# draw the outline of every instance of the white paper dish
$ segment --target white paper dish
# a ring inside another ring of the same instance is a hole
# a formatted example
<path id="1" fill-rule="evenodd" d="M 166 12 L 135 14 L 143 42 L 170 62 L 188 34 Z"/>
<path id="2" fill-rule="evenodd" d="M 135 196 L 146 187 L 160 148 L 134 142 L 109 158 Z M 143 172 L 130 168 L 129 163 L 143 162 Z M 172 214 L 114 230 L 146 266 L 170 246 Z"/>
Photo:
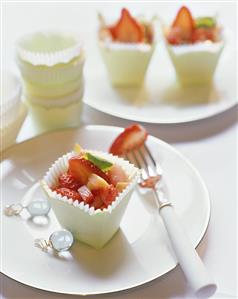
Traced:
<path id="1" fill-rule="evenodd" d="M 75 201 L 75 202 L 62 196 L 51 190 L 51 188 L 57 185 L 60 174 L 67 172 L 68 166 L 68 160 L 76 154 L 71 152 L 57 159 L 42 180 L 42 186 L 45 192 L 59 222 L 63 227 L 71 231 L 75 238 L 92 246 L 99 249 L 103 247 L 113 236 L 117 231 L 119 229 L 120 223 L 136 184 L 139 178 L 139 171 L 133 165 L 122 159 L 109 154 L 96 151 L 88 151 L 92 154 L 107 160 L 122 167 L 130 180 L 130 182 L 123 192 L 120 193 L 113 203 L 103 210 L 91 208 L 82 202 Z"/>
<path id="2" fill-rule="evenodd" d="M 209 41 L 205 41 L 207 42 L 203 42 L 191 45 L 183 45 L 173 46 L 165 42 L 168 52 L 173 63 L 176 73 L 179 82 L 184 85 L 203 84 L 209 84 L 212 82 L 215 71 L 221 54 L 224 47 L 224 41 L 214 43 Z"/>
<path id="3" fill-rule="evenodd" d="M 28 101 L 27 104 L 30 113 L 34 123 L 35 128 L 40 132 L 45 132 L 49 130 L 77 127 L 81 124 L 81 117 L 83 105 L 82 98 L 79 97 L 78 100 L 66 105 L 60 106 L 62 105 L 56 105 L 48 107 L 41 104 L 33 104 Z"/>
<path id="4" fill-rule="evenodd" d="M 128 44 L 120 43 L 106 42 L 100 41 L 99 44 L 100 51 L 106 67 L 109 79 L 114 86 L 121 86 L 126 87 L 135 86 L 139 86 L 143 83 L 150 60 L 154 51 L 155 45 L 145 44 Z"/>
<path id="5" fill-rule="evenodd" d="M 26 61 L 20 60 L 18 56 L 16 59 L 17 63 L 21 71 L 21 74 L 24 80 L 32 84 L 47 86 L 52 85 L 58 85 L 77 80 L 78 78 L 82 77 L 83 73 L 83 69 L 85 60 L 83 52 L 79 57 L 75 57 L 68 63 L 59 63 L 53 66 L 42 65 L 38 66 L 33 65 Z"/>
<path id="6" fill-rule="evenodd" d="M 17 55 L 20 59 L 33 65 L 34 66 L 46 66 L 51 67 L 61 63 L 69 63 L 73 59 L 80 56 L 82 53 L 82 44 L 77 35 L 73 33 L 69 32 L 52 30 L 46 31 L 41 31 L 26 35 L 17 41 L 16 47 L 17 51 Z"/>
<path id="7" fill-rule="evenodd" d="M 84 84 L 81 84 L 80 88 L 75 91 L 64 96 L 52 97 L 39 97 L 33 96 L 28 93 L 25 97 L 26 102 L 30 104 L 32 106 L 40 106 L 44 108 L 45 108 L 66 107 L 71 104 L 76 103 L 79 101 L 81 101 L 84 93 Z"/>
<path id="8" fill-rule="evenodd" d="M 69 96 L 70 94 L 74 93 L 78 90 L 79 90 L 83 89 L 84 85 L 84 80 L 83 76 L 81 76 L 72 81 L 66 82 L 63 84 L 55 84 L 47 85 L 33 84 L 29 82 L 25 81 L 23 83 L 24 93 L 27 97 L 28 98 L 34 97 L 39 98 L 54 99 L 61 98 L 65 96 Z"/>

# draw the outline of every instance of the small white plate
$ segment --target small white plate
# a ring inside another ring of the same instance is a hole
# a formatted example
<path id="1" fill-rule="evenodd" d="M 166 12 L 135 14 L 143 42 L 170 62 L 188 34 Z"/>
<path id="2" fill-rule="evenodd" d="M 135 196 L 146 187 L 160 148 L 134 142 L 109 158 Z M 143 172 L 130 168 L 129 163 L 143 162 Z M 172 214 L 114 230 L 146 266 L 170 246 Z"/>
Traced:
<path id="1" fill-rule="evenodd" d="M 174 268 L 177 263 L 176 258 L 173 253 L 164 227 L 149 193 L 144 199 L 135 191 L 130 202 L 119 231 L 111 241 L 102 249 L 98 251 L 76 241 L 70 252 L 57 256 L 45 253 L 38 248 L 34 247 L 34 239 L 41 237 L 48 239 L 49 235 L 60 227 L 52 211 L 51 211 L 48 219 L 27 219 L 27 215 L 6 217 L 1 210 L 2 220 L 2 272 L 13 279 L 30 286 L 49 291 L 68 294 L 99 294 L 119 291 L 138 286 L 157 278 Z M 60 131 L 42 135 L 12 147 L 5 152 L 1 163 L 2 173 L 2 190 L 3 206 L 20 201 L 26 202 L 30 200 L 43 197 L 38 181 L 56 158 L 72 149 L 75 142 L 80 143 L 83 147 L 106 151 L 113 140 L 122 129 L 114 127 L 100 126 L 87 126 L 80 129 Z M 198 245 L 206 230 L 209 221 L 210 211 L 210 203 L 208 193 L 203 181 L 197 171 L 184 157 L 168 144 L 156 138 L 149 136 L 147 143 L 157 161 L 161 164 L 164 172 L 164 178 L 169 190 L 170 198 L 174 205 L 184 227 L 194 246 Z"/>
<path id="2" fill-rule="evenodd" d="M 143 87 L 139 88 L 113 88 L 108 79 L 105 67 L 95 45 L 95 49 L 91 54 L 92 59 L 87 61 L 85 70 L 86 84 L 84 99 L 84 103 L 99 111 L 121 118 L 141 122 L 158 124 L 161 123 L 183 123 L 207 118 L 216 115 L 229 109 L 238 103 L 236 92 L 236 69 L 235 65 L 236 57 L 236 46 L 234 42 L 233 32 L 227 31 L 227 38 L 223 52 L 218 63 L 214 79 L 214 83 L 211 87 L 207 86 L 196 86 L 183 88 L 176 83 L 176 78 L 174 69 L 162 41 L 160 39 L 149 66 L 145 83 Z"/>

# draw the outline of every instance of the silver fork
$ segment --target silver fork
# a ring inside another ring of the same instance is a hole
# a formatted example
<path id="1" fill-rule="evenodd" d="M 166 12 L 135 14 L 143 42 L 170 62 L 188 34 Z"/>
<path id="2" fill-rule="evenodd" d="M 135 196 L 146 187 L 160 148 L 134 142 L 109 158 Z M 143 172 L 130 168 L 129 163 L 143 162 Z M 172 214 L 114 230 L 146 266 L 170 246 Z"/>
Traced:
<path id="1" fill-rule="evenodd" d="M 138 185 L 144 184 L 147 188 L 151 189 L 156 200 L 157 207 L 162 218 L 172 245 L 174 251 L 177 257 L 179 263 L 189 283 L 197 297 L 204 298 L 212 296 L 218 288 L 209 275 L 202 261 L 183 230 L 180 224 L 172 203 L 168 200 L 165 193 L 161 187 L 163 185 L 162 170 L 158 163 L 156 162 L 147 146 L 145 145 L 136 150 L 128 152 L 123 156 L 128 160 L 140 169 L 141 169 L 141 180 Z"/>

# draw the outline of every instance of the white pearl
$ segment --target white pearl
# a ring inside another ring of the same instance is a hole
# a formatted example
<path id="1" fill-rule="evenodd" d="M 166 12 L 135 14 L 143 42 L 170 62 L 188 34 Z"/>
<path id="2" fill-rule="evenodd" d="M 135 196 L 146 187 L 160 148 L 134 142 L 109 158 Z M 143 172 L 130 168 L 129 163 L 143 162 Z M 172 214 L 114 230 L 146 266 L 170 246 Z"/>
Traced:
<path id="1" fill-rule="evenodd" d="M 73 237 L 73 236 L 70 231 L 65 230 L 61 230 L 52 233 L 49 239 L 52 244 L 53 248 L 57 251 L 65 251 L 69 249 L 72 245 L 74 240 Z"/>
<path id="2" fill-rule="evenodd" d="M 31 215 L 32 216 L 43 216 L 48 214 L 50 210 L 50 205 L 48 201 L 44 200 L 45 201 L 32 201 L 26 208 Z"/>

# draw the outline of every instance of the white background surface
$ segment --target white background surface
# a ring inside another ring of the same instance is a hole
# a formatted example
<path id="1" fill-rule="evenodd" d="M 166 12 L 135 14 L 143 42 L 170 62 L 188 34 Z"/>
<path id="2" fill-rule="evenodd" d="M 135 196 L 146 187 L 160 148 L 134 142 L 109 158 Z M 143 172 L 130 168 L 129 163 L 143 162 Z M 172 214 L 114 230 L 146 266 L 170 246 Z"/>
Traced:
<path id="1" fill-rule="evenodd" d="M 222 114 L 202 121 L 194 122 L 190 124 L 166 125 L 145 125 L 150 133 L 170 143 L 187 157 L 199 171 L 204 179 L 210 192 L 212 204 L 212 217 L 207 233 L 198 248 L 198 252 L 202 257 L 208 269 L 218 283 L 219 289 L 214 298 L 237 298 L 237 196 L 237 107 Z M 93 34 L 95 23 L 93 14 L 88 17 L 87 13 L 82 13 L 82 4 L 30 3 L 21 4 L 3 3 L 3 67 L 8 69 L 17 70 L 13 59 L 14 51 L 14 40 L 27 32 L 50 27 L 71 28 L 80 32 L 87 42 L 89 34 Z M 174 271 L 155 281 L 137 289 L 117 294 L 97 297 L 112 299 L 121 298 L 131 299 L 136 298 L 192 298 L 191 294 L 179 266 Z M 1 274 L 1 293 L 3 298 L 74 298 L 71 296 L 53 294 L 33 289 L 15 282 Z M 122 126 L 127 126 L 131 122 L 111 117 L 85 106 L 83 117 L 83 124 L 102 124 Z M 223 20 L 230 26 L 235 26 L 235 5 L 230 3 L 218 3 L 206 4 L 210 12 L 216 10 L 223 16 Z M 123 3 L 90 3 L 86 5 L 87 9 L 106 9 L 114 14 Z M 29 138 L 36 134 L 28 118 L 19 136 L 19 141 Z M 182 3 L 177 1 L 176 5 L 172 4 L 164 9 L 174 11 Z M 140 3 L 127 5 L 127 7 L 135 6 L 141 11 L 146 4 Z M 155 4 L 146 5 L 146 11 L 154 11 Z M 204 11 L 203 3 L 195 3 L 195 7 Z"/>

